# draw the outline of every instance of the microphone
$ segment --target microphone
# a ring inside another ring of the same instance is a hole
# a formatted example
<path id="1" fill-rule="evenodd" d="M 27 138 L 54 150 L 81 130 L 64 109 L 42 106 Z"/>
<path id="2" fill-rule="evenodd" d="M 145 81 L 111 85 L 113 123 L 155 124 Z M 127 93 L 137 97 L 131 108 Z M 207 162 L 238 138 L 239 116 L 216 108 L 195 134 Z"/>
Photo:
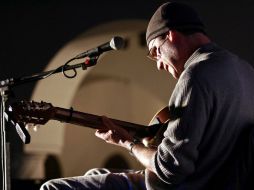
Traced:
<path id="1" fill-rule="evenodd" d="M 84 52 L 76 56 L 75 59 L 80 59 L 88 56 L 91 57 L 99 56 L 101 54 L 107 51 L 114 50 L 118 50 L 124 47 L 125 43 L 124 39 L 122 37 L 116 36 L 110 40 L 110 41 L 100 45 L 100 46 L 97 47 Z"/>

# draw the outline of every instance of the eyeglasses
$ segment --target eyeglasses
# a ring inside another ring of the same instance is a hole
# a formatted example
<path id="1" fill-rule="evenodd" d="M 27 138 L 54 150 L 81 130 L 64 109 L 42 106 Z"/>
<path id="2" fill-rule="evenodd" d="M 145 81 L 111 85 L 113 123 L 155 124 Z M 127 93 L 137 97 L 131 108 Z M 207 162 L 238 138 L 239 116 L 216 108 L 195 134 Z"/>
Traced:
<path id="1" fill-rule="evenodd" d="M 160 49 L 166 41 L 167 39 L 167 38 L 166 36 L 164 40 L 158 47 L 154 46 L 150 49 L 147 55 L 148 58 L 154 61 L 158 61 L 157 49 L 160 54 Z"/>

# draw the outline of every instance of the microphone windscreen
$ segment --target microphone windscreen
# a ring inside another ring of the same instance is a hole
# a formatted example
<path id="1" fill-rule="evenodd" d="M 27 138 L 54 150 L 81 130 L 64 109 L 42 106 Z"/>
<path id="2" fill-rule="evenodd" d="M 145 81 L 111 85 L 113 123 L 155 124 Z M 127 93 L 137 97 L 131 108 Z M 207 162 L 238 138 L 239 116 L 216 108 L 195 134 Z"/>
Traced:
<path id="1" fill-rule="evenodd" d="M 110 42 L 110 47 L 115 50 L 117 50 L 122 49 L 125 45 L 125 41 L 122 37 L 116 36 L 112 38 Z"/>

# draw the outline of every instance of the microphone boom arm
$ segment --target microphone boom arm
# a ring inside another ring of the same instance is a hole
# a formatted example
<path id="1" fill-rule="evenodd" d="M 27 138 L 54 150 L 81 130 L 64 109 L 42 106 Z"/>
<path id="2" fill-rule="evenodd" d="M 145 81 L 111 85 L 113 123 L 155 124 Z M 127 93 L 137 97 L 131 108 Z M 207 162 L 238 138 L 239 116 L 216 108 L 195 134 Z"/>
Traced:
<path id="1" fill-rule="evenodd" d="M 8 86 L 15 86 L 29 82 L 31 82 L 46 78 L 51 75 L 54 74 L 61 72 L 67 71 L 69 70 L 73 70 L 81 67 L 84 70 L 88 69 L 86 68 L 88 67 L 96 65 L 97 61 L 97 58 L 90 58 L 90 60 L 86 60 L 86 61 L 82 63 L 78 63 L 73 65 L 63 65 L 55 69 L 43 72 L 34 74 L 29 76 L 25 76 L 17 78 L 11 78 L 0 81 L 0 88 L 2 88 Z"/>

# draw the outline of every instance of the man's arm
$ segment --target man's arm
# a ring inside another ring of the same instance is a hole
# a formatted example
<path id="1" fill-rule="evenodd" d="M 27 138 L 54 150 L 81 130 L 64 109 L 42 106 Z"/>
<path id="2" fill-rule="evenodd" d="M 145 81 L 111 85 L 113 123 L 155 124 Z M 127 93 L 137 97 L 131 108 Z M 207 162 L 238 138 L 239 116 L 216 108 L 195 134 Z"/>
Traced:
<path id="1" fill-rule="evenodd" d="M 145 145 L 140 143 L 138 144 L 133 145 L 131 152 L 140 163 L 147 169 L 148 169 L 153 172 L 156 173 L 153 168 L 153 162 L 152 164 L 153 159 L 151 159 L 155 156 L 156 152 L 156 149 L 149 148 L 144 146 Z"/>

